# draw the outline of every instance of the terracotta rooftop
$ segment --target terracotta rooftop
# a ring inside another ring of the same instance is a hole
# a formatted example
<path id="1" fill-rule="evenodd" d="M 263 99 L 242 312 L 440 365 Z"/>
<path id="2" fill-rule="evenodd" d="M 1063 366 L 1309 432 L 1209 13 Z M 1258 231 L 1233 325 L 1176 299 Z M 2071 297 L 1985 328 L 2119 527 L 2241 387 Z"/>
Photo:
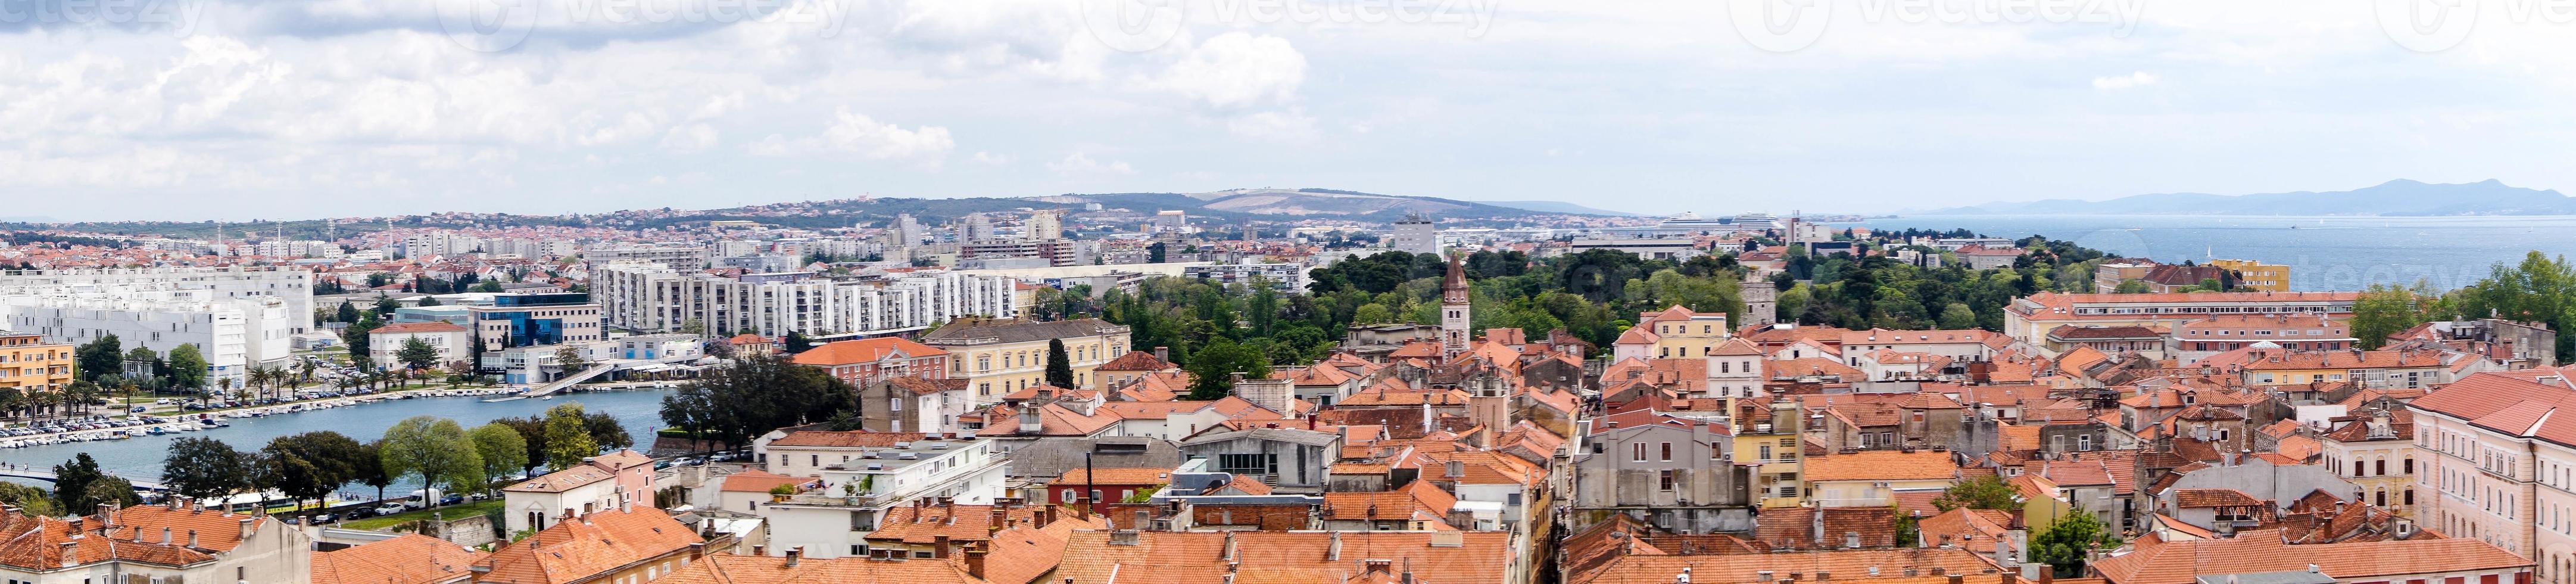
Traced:
<path id="1" fill-rule="evenodd" d="M 484 553 L 439 539 L 416 534 L 403 534 L 390 539 L 324 552 L 314 552 L 310 559 L 312 584 L 432 584 L 450 582 L 472 577 L 470 568 Z"/>
<path id="2" fill-rule="evenodd" d="M 873 338 L 830 342 L 795 355 L 792 361 L 797 364 L 815 366 L 831 366 L 874 363 L 890 358 L 934 356 L 948 354 L 944 350 L 897 337 Z"/>

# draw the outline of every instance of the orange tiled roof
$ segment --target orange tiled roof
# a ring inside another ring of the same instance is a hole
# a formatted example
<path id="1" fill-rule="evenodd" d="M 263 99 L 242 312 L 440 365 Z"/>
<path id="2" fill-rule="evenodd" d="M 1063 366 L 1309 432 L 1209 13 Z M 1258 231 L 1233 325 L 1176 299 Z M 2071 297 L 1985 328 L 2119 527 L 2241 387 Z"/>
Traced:
<path id="1" fill-rule="evenodd" d="M 664 584 L 792 584 L 859 583 L 986 584 L 987 580 L 971 577 L 960 563 L 952 561 L 880 561 L 862 557 L 848 557 L 825 559 L 803 558 L 790 568 L 784 557 L 713 554 L 699 559 L 653 582 Z"/>
<path id="2" fill-rule="evenodd" d="M 1811 481 L 1867 480 L 1944 480 L 1958 478 L 1959 468 L 1952 462 L 1950 453 L 1924 450 L 1909 453 L 1898 450 L 1871 450 L 1852 454 L 1842 454 L 1809 458 L 1804 461 L 1805 479 Z"/>
<path id="3" fill-rule="evenodd" d="M 1223 582 L 1231 569 L 1234 584 L 1321 584 L 1347 582 L 1393 582 L 1403 570 L 1435 582 L 1502 582 L 1512 553 L 1506 532 L 1463 532 L 1454 536 L 1420 532 L 1145 532 L 1134 534 L 1133 543 L 1118 542 L 1106 531 L 1076 531 L 1068 543 L 1061 568 L 1052 576 L 1084 583 L 1109 582 L 1114 573 L 1118 582 Z M 1367 560 L 1383 560 L 1388 573 L 1371 578 Z M 1456 546 L 1437 543 L 1446 537 L 1458 537 Z"/>
<path id="4" fill-rule="evenodd" d="M 523 540 L 503 545 L 476 565 L 488 569 L 477 581 L 500 584 L 550 584 L 583 580 L 640 561 L 685 552 L 689 544 L 703 541 L 692 528 L 673 519 L 664 511 L 643 506 L 590 513 L 577 520 L 561 521 Z"/>
<path id="5" fill-rule="evenodd" d="M 1171 469 L 1146 467 L 1094 468 L 1087 472 L 1084 468 L 1076 467 L 1067 471 L 1049 484 L 1080 484 L 1095 483 L 1113 485 L 1157 485 L 1169 483 Z"/>
<path id="6" fill-rule="evenodd" d="M 310 559 L 312 584 L 430 584 L 450 582 L 471 577 L 470 566 L 485 554 L 478 551 L 435 538 L 416 534 L 404 534 L 393 538 L 327 552 L 314 552 Z"/>
<path id="7" fill-rule="evenodd" d="M 877 362 L 898 355 L 914 357 L 945 355 L 947 351 L 898 337 L 880 337 L 875 338 L 830 342 L 795 355 L 793 362 L 800 365 L 823 366 L 845 365 Z"/>
<path id="8" fill-rule="evenodd" d="M 840 431 L 809 431 L 794 432 L 771 442 L 768 446 L 867 448 L 885 448 L 899 442 L 919 441 L 926 438 L 928 434 L 912 432 Z"/>

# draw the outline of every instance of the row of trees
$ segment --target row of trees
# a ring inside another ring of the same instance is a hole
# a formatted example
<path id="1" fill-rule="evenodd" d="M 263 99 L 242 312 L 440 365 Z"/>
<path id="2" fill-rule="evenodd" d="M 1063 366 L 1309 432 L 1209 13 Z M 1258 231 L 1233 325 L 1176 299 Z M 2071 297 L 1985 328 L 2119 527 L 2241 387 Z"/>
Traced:
<path id="1" fill-rule="evenodd" d="M 374 487 L 382 500 L 384 487 L 405 476 L 418 476 L 423 484 L 454 493 L 483 491 L 495 481 L 519 473 L 532 473 L 539 465 L 559 471 L 605 449 L 631 447 L 632 440 L 617 421 L 603 413 L 587 413 L 577 402 L 553 407 L 542 416 L 499 419 L 469 430 L 451 419 L 420 415 L 397 422 L 375 441 L 363 442 L 334 431 L 317 431 L 278 437 L 256 451 L 243 451 L 215 438 L 191 437 L 174 440 L 163 463 L 163 482 L 179 497 L 202 500 L 273 489 L 299 502 L 324 500 L 333 492 L 352 483 Z M 73 464 L 86 462 L 85 454 Z"/>
<path id="2" fill-rule="evenodd" d="M 2554 350 L 2561 363 L 2576 357 L 2576 334 L 2564 334 L 2576 328 L 2576 265 L 2571 265 L 2564 256 L 2550 256 L 2537 250 L 2528 252 L 2521 262 L 2511 264 L 2500 262 L 2491 266 L 2488 277 L 2474 284 L 2446 292 L 2435 290 L 2429 282 L 2419 282 L 2410 288 L 2378 283 L 2369 287 L 2356 302 L 2351 330 L 2363 348 L 2378 348 L 2387 336 L 2430 321 L 2490 317 L 2543 324 L 2560 333 Z"/>
<path id="3" fill-rule="evenodd" d="M 794 365 L 785 355 L 745 355 L 706 373 L 662 398 L 660 416 L 666 425 L 690 435 L 734 447 L 749 444 L 751 439 L 778 428 L 814 423 L 853 420 L 859 408 L 854 387 L 819 368 Z"/>

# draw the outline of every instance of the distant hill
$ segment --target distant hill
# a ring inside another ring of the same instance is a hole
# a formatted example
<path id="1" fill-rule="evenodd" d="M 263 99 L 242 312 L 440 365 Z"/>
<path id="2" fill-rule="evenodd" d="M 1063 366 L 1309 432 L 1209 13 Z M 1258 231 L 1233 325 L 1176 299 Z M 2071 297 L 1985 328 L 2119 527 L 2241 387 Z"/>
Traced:
<path id="1" fill-rule="evenodd" d="M 2494 215 L 2576 215 L 2576 200 L 2553 190 L 2541 190 L 2509 186 L 2494 180 L 2463 184 L 2433 184 L 2401 179 L 2365 188 L 2343 191 L 2317 192 L 2309 191 L 2232 195 L 2193 193 L 2168 193 L 2135 195 L 2102 201 L 2087 201 L 2060 199 L 2023 202 L 2005 202 L 1927 211 L 1923 214 L 2056 214 L 2297 215 L 2429 216 Z"/>

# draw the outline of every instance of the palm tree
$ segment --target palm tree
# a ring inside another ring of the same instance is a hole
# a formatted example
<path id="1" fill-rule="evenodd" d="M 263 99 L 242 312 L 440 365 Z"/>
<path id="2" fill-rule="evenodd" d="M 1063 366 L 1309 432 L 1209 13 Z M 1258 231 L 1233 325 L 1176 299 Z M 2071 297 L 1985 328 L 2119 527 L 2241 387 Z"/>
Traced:
<path id="1" fill-rule="evenodd" d="M 246 401 L 246 396 L 232 396 L 231 391 L 234 384 L 233 378 L 227 377 L 217 379 L 218 391 L 218 395 L 224 395 L 236 398 L 235 402 Z"/>
<path id="2" fill-rule="evenodd" d="M 314 375 L 319 366 L 315 360 L 308 358 L 301 361 L 299 366 L 301 383 L 309 384 L 313 381 Z"/>
<path id="3" fill-rule="evenodd" d="M 134 399 L 134 394 L 138 387 L 137 383 L 132 378 L 127 378 L 120 387 L 124 397 L 125 411 L 130 413 Z"/>

